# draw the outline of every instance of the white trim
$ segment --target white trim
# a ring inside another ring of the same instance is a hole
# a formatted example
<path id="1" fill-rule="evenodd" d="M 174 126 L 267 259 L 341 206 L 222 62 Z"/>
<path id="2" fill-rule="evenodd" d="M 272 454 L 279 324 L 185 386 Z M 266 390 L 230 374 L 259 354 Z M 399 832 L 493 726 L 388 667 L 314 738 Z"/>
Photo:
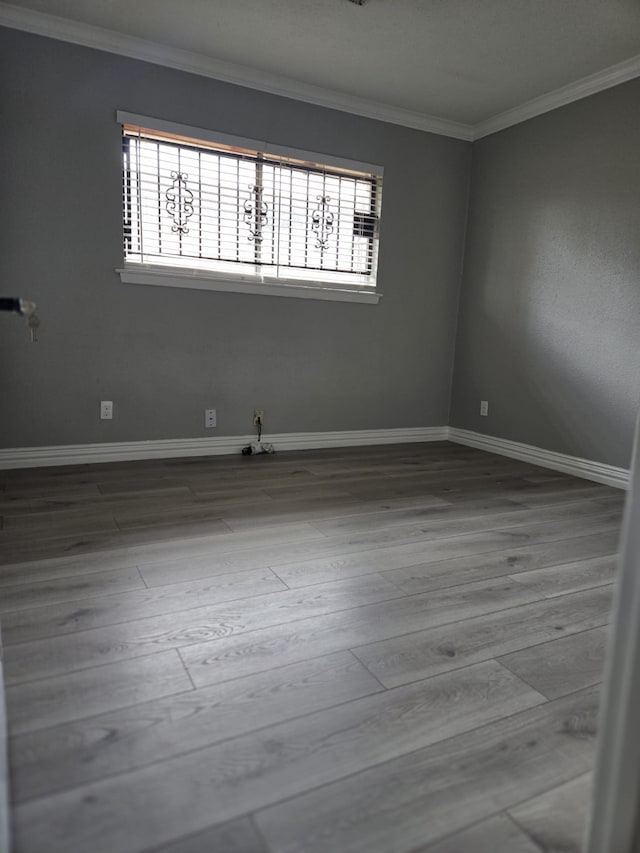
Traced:
<path id="1" fill-rule="evenodd" d="M 204 140 L 216 144 L 237 147 L 285 158 L 291 158 L 322 166 L 328 166 L 380 177 L 384 177 L 384 166 L 361 161 L 338 157 L 328 154 L 289 147 L 264 140 L 244 137 L 228 134 L 211 129 L 182 124 L 158 118 L 116 110 L 116 122 L 121 125 L 129 125 L 152 131 L 160 131 L 197 140 Z"/>
<path id="2" fill-rule="evenodd" d="M 629 483 L 629 470 L 610 465 L 551 451 L 531 445 L 486 435 L 472 431 L 449 427 L 449 441 L 528 462 L 536 465 L 619 488 L 626 489 Z"/>
<path id="3" fill-rule="evenodd" d="M 640 54 L 629 59 L 526 102 L 477 124 L 474 128 L 473 139 L 476 140 L 578 100 L 589 96 L 640 76 Z"/>
<path id="4" fill-rule="evenodd" d="M 640 54 L 494 116 L 474 126 L 330 90 L 195 53 L 64 18 L 0 2 L 0 25 L 206 77 L 360 116 L 458 139 L 473 141 L 557 108 L 640 76 Z"/>
<path id="5" fill-rule="evenodd" d="M 109 462 L 161 458 L 239 454 L 242 448 L 255 440 L 255 435 L 243 435 L 206 438 L 176 439 L 39 447 L 0 449 L 0 469 L 6 469 Z M 439 441 L 445 441 L 448 436 L 448 427 L 424 427 L 373 430 L 291 433 L 263 435 L 263 440 L 274 445 L 276 451 L 297 450 L 337 447 Z"/>
<path id="6" fill-rule="evenodd" d="M 144 285 L 161 286 L 256 295 L 288 297 L 367 304 L 377 304 L 383 294 L 369 290 L 351 290 L 346 287 L 300 282 L 287 283 L 268 281 L 261 283 L 257 277 L 255 281 L 227 278 L 215 278 L 213 273 L 202 271 L 191 272 L 174 269 L 168 270 L 160 268 L 146 267 L 137 268 L 130 266 L 116 269 L 122 283 Z"/>
<path id="7" fill-rule="evenodd" d="M 538 447 L 452 427 L 435 427 L 269 434 L 263 436 L 263 440 L 273 444 L 278 451 L 438 441 L 449 441 L 528 462 L 532 464 L 624 489 L 629 485 L 629 470 L 543 449 Z M 239 454 L 242 448 L 255 440 L 255 435 L 248 435 L 52 446 L 0 449 L 0 470 L 31 467 L 96 463 L 163 458 Z"/>
<path id="8" fill-rule="evenodd" d="M 437 134 L 470 141 L 473 137 L 473 127 L 469 125 L 330 90 L 244 66 L 219 60 L 200 54 L 167 46 L 107 29 L 40 12 L 0 3 L 0 25 L 123 56 L 257 90 L 369 118 Z"/>
<path id="9" fill-rule="evenodd" d="M 116 269 L 122 283 L 161 286 L 268 296 L 278 296 L 331 301 L 377 304 L 382 294 L 376 289 L 377 266 L 379 246 L 379 230 L 377 225 L 371 241 L 368 274 L 326 271 L 275 265 L 246 264 L 193 258 L 161 257 L 161 253 L 145 255 L 143 251 L 145 228 L 138 222 L 140 233 L 136 251 L 125 259 L 124 267 Z M 372 182 L 371 189 L 376 205 L 376 223 L 380 216 L 380 187 L 384 172 L 383 166 L 274 144 L 259 139 L 233 136 L 212 130 L 118 110 L 115 118 L 119 125 L 134 127 L 124 133 L 135 138 L 139 129 L 153 133 L 157 131 L 205 143 L 205 141 L 247 150 L 260 155 L 279 159 L 287 171 L 291 158 L 322 169 L 336 170 L 333 174 L 346 174 L 346 179 L 355 185 L 359 177 Z M 139 206 L 154 200 L 147 198 L 143 187 Z M 138 210 L 136 221 L 141 215 Z"/>
<path id="10" fill-rule="evenodd" d="M 640 740 L 638 736 L 638 721 L 640 714 L 640 418 L 637 423 L 629 489 L 621 538 L 611 629 L 607 644 L 607 658 L 601 694 L 594 782 L 587 840 L 584 850 L 590 853 L 637 853 L 640 849 L 640 829 L 637 818 L 637 806 L 640 787 Z"/>

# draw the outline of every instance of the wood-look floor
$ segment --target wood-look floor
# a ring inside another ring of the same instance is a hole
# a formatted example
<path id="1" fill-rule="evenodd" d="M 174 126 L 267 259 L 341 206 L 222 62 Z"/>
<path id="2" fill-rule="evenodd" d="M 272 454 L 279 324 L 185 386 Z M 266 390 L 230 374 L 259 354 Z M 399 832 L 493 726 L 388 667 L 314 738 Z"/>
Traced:
<path id="1" fill-rule="evenodd" d="M 17 853 L 511 853 L 579 851 L 588 799 L 599 688 L 624 494 L 618 490 L 456 445 L 441 443 L 276 454 L 269 457 L 186 459 L 4 472 L 0 480 L 0 601 L 8 723 L 14 848 Z"/>

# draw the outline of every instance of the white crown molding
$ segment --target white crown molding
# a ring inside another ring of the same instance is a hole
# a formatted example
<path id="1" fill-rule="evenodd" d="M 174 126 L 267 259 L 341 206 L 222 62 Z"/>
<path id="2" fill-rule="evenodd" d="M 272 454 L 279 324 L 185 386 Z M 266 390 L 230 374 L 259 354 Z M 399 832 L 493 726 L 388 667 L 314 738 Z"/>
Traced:
<path id="1" fill-rule="evenodd" d="M 640 75 L 640 54 L 627 60 L 533 99 L 475 125 L 473 139 L 479 139 L 560 107 L 636 78 Z"/>
<path id="2" fill-rule="evenodd" d="M 174 69 L 364 117 L 467 141 L 479 139 L 557 108 L 640 76 L 640 54 L 494 116 L 473 126 L 327 89 L 248 67 L 211 58 L 207 56 L 120 33 L 115 31 L 0 2 L 0 25 L 112 53 Z"/>
<path id="3" fill-rule="evenodd" d="M 241 435 L 206 438 L 176 439 L 35 447 L 0 449 L 0 469 L 25 468 L 163 458 L 240 454 L 242 448 L 255 440 L 255 435 Z M 273 444 L 276 451 L 313 449 L 352 446 L 408 443 L 446 440 L 448 436 L 448 427 L 397 428 L 396 429 L 272 434 L 263 436 L 263 440 Z"/>
<path id="4" fill-rule="evenodd" d="M 626 489 L 629 483 L 629 470 L 543 449 L 538 447 L 526 444 L 453 427 L 449 427 L 449 441 L 528 462 L 536 465 L 619 488 Z"/>
<path id="5" fill-rule="evenodd" d="M 0 2 L 0 25 L 104 51 L 245 87 L 369 118 L 437 134 L 469 141 L 474 137 L 472 126 L 331 90 L 210 57 L 94 26 Z"/>

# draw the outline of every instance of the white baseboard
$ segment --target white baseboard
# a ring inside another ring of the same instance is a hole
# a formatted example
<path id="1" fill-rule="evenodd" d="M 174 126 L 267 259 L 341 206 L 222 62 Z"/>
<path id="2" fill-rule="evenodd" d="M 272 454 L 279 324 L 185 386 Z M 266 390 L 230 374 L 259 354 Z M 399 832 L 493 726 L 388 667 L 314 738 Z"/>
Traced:
<path id="1" fill-rule="evenodd" d="M 7 469 L 164 458 L 239 454 L 242 448 L 255 439 L 254 435 L 105 443 L 0 449 L 0 469 Z M 425 427 L 376 430 L 342 431 L 303 433 L 264 434 L 263 440 L 272 443 L 276 450 L 297 450 L 366 445 L 391 444 L 448 440 L 448 427 Z"/>
<path id="2" fill-rule="evenodd" d="M 452 427 L 435 427 L 301 433 L 264 434 L 263 438 L 274 445 L 277 451 L 437 441 L 450 441 L 512 458 L 623 489 L 628 487 L 629 472 L 625 469 L 543 449 L 538 447 Z M 256 438 L 252 435 L 175 439 L 0 449 L 0 469 L 98 463 L 148 459 L 239 454 L 242 448 Z"/>
<path id="3" fill-rule="evenodd" d="M 623 489 L 629 488 L 629 470 L 543 449 L 538 447 L 526 444 L 453 427 L 449 427 L 449 441 L 528 462 L 536 465 Z"/>

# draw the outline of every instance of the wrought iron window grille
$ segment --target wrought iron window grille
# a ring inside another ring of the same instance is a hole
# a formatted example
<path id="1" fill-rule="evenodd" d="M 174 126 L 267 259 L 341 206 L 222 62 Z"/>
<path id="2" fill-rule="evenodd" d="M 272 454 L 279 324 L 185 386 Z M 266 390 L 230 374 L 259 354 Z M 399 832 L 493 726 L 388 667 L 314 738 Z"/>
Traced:
<path id="1" fill-rule="evenodd" d="M 375 286 L 381 186 L 380 175 L 322 166 L 259 152 L 205 143 L 125 125 L 123 131 L 123 216 L 125 261 L 234 273 L 252 268 L 259 275 L 286 279 L 301 278 L 311 281 Z"/>
<path id="2" fill-rule="evenodd" d="M 262 200 L 262 188 L 251 184 L 249 187 L 250 196 L 244 203 L 244 221 L 249 227 L 249 234 L 248 239 L 253 240 L 259 243 L 263 240 L 262 232 L 268 222 L 268 204 Z"/>
<path id="3" fill-rule="evenodd" d="M 173 221 L 171 229 L 174 233 L 188 234 L 187 219 L 193 215 L 193 194 L 187 186 L 188 175 L 186 173 L 171 171 L 172 185 L 165 191 L 166 203 L 166 210 Z"/>
<path id="4" fill-rule="evenodd" d="M 316 234 L 316 247 L 322 250 L 327 249 L 329 244 L 329 240 L 334 230 L 334 215 L 328 205 L 331 200 L 330 196 L 317 196 L 318 206 L 313 212 L 311 218 L 311 228 Z"/>

